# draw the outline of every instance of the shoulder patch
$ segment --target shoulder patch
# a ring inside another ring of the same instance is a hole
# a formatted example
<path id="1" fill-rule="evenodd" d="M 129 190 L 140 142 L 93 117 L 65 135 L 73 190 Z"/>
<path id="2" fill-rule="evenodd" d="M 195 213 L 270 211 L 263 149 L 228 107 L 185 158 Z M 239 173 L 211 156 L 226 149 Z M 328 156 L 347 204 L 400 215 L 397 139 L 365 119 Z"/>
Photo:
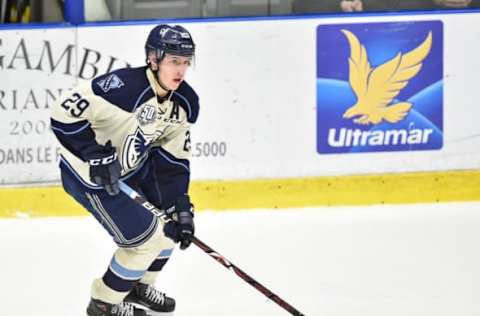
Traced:
<path id="1" fill-rule="evenodd" d="M 96 83 L 102 90 L 105 93 L 113 89 L 118 89 L 124 86 L 125 85 L 123 81 L 115 74 L 111 74 L 106 77 L 96 82 Z"/>
<path id="2" fill-rule="evenodd" d="M 97 77 L 91 81 L 91 87 L 95 95 L 100 97 L 116 106 L 117 106 L 128 112 L 134 112 L 137 107 L 153 97 L 155 96 L 152 88 L 151 88 L 146 75 L 146 66 L 142 67 L 134 68 L 124 68 L 116 70 L 110 73 L 104 74 Z"/>

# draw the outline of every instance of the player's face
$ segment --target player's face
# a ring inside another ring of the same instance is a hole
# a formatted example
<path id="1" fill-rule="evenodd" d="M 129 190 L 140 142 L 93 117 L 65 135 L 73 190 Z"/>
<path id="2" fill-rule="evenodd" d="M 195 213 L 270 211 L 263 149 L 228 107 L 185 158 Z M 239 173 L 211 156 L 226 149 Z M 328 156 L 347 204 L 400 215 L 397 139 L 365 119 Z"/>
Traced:
<path id="1" fill-rule="evenodd" d="M 184 79 L 187 70 L 191 64 L 192 59 L 193 58 L 189 57 L 170 55 L 167 54 L 164 58 L 159 65 L 159 69 L 157 73 L 160 81 L 165 87 L 171 90 L 174 90 L 178 88 L 180 84 Z"/>

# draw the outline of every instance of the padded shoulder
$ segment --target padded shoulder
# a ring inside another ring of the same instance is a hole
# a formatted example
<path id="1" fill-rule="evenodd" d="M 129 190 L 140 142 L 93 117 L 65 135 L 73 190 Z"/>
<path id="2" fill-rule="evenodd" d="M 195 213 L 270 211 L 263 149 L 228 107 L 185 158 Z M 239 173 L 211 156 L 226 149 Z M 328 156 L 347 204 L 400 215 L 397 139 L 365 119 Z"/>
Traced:
<path id="1" fill-rule="evenodd" d="M 187 113 L 188 122 L 195 123 L 198 117 L 199 113 L 199 97 L 193 89 L 187 82 L 183 81 L 180 85 L 178 89 L 174 91 L 172 96 L 172 100 L 180 105 Z"/>
<path id="2" fill-rule="evenodd" d="M 137 106 L 138 106 L 154 96 L 154 93 L 150 85 L 146 76 L 146 67 L 139 67 L 137 68 L 124 68 L 99 76 L 92 80 L 91 87 L 94 93 L 98 96 L 119 107 L 128 112 L 134 112 Z"/>

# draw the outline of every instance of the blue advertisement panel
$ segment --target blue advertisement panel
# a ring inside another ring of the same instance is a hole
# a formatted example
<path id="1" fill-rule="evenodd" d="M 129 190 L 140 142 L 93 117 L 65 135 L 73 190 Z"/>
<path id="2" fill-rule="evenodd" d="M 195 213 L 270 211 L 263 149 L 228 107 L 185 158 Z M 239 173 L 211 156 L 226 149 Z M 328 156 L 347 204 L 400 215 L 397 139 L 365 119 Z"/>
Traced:
<path id="1" fill-rule="evenodd" d="M 443 148 L 443 25 L 441 21 L 419 21 L 412 22 L 364 23 L 325 25 L 318 25 L 317 33 L 317 150 L 320 154 L 339 153 L 434 150 Z"/>

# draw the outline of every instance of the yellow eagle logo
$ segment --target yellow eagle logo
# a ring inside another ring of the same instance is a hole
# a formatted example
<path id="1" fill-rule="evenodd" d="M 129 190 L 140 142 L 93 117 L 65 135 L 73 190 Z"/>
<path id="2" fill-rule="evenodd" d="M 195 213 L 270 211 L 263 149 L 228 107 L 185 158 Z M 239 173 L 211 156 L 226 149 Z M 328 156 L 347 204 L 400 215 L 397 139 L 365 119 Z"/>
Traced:
<path id="1" fill-rule="evenodd" d="M 403 54 L 400 51 L 395 57 L 381 65 L 373 69 L 368 60 L 367 52 L 365 48 L 354 34 L 347 30 L 341 30 L 348 40 L 350 47 L 349 70 L 349 80 L 351 87 L 357 98 L 357 102 L 345 111 L 343 117 L 347 119 L 353 118 L 354 123 L 365 125 L 372 124 L 376 125 L 384 121 L 395 123 L 403 119 L 410 111 L 412 104 L 408 102 L 401 102 L 389 105 L 392 101 L 408 83 L 421 69 L 423 60 L 427 57 L 431 49 L 432 43 L 432 34 L 430 31 L 425 40 L 419 46 L 407 53 Z"/>

